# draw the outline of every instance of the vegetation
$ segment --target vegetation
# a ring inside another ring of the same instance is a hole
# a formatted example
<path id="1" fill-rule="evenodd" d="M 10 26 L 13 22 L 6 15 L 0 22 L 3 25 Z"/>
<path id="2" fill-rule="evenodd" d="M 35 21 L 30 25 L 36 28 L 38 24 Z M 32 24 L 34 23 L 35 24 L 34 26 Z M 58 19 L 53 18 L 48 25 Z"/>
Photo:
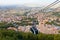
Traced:
<path id="1" fill-rule="evenodd" d="M 0 22 L 0 28 L 7 28 L 11 26 L 12 27 L 13 27 L 15 26 L 11 23 L 4 22 Z"/>
<path id="2" fill-rule="evenodd" d="M 60 40 L 60 34 L 44 34 L 40 33 L 36 35 L 31 33 L 20 32 L 11 30 L 5 29 L 6 28 L 10 26 L 15 26 L 11 23 L 8 23 L 8 24 L 5 22 L 0 22 L 0 40 Z M 53 22 L 52 21 L 52 23 L 53 23 Z"/>
<path id="3" fill-rule="evenodd" d="M 54 16 L 60 17 L 60 12 L 52 12 L 54 13 L 51 15 L 56 15 Z"/>
<path id="4" fill-rule="evenodd" d="M 0 40 L 60 40 L 60 34 L 44 34 L 40 33 L 36 35 L 31 33 L 18 32 L 11 30 L 4 29 L 0 29 Z"/>
<path id="5" fill-rule="evenodd" d="M 37 18 L 25 18 L 21 20 L 20 23 L 17 24 L 20 24 L 22 26 L 32 25 L 34 24 L 32 24 L 34 20 L 37 26 L 38 25 L 38 21 Z"/>
<path id="6" fill-rule="evenodd" d="M 38 22 L 36 18 L 25 18 L 23 19 L 18 22 L 14 22 L 14 23 L 13 25 L 11 21 L 10 23 L 4 22 L 0 22 L 0 28 L 4 28 L 13 27 L 16 25 L 23 26 L 33 25 L 32 21 L 35 21 L 36 25 L 38 25 Z M 15 24 L 15 25 L 14 26 L 14 24 Z"/>
<path id="7" fill-rule="evenodd" d="M 47 22 L 44 24 L 48 24 L 52 25 L 52 24 L 56 26 L 60 26 L 60 24 L 57 24 L 60 22 L 54 21 L 50 21 L 52 22 Z"/>

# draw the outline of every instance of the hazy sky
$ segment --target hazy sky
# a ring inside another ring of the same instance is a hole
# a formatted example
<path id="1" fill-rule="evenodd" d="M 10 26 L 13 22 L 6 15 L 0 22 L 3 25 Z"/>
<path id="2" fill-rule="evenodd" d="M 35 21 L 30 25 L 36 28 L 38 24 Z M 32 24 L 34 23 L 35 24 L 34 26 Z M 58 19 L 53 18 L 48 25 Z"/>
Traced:
<path id="1" fill-rule="evenodd" d="M 55 1 L 56 0 L 0 0 L 0 6 L 9 5 L 23 5 L 27 6 L 32 7 L 44 6 L 49 4 Z"/>

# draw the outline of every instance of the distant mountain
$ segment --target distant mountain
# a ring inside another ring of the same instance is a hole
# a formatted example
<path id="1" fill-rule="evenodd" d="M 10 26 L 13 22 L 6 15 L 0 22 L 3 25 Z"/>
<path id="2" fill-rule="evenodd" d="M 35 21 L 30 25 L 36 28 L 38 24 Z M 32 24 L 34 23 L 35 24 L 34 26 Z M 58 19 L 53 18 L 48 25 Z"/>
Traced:
<path id="1" fill-rule="evenodd" d="M 42 7 L 29 7 L 22 5 L 10 5 L 8 6 L 0 6 L 0 9 L 12 9 L 21 8 L 28 9 L 35 8 L 36 9 L 37 8 L 38 9 Z"/>
<path id="2" fill-rule="evenodd" d="M 20 6 L 16 5 L 13 5 L 9 6 L 0 6 L 0 9 L 11 9 L 22 8 L 30 8 L 23 5 L 18 5 Z"/>

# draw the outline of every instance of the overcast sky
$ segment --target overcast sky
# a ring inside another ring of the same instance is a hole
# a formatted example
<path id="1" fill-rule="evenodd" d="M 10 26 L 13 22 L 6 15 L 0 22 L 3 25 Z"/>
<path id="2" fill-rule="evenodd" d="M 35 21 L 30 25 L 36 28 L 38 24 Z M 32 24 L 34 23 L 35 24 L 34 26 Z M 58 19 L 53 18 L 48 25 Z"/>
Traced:
<path id="1" fill-rule="evenodd" d="M 32 7 L 44 6 L 49 4 L 55 1 L 56 0 L 0 0 L 0 6 L 9 5 L 23 5 L 27 6 Z"/>

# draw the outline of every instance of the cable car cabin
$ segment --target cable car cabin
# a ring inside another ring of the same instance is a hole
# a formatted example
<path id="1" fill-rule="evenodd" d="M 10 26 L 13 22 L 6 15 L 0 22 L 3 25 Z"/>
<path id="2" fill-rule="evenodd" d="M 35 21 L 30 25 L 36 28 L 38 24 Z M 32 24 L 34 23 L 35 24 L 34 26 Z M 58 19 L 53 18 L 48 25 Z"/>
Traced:
<path id="1" fill-rule="evenodd" d="M 38 31 L 36 27 L 32 27 L 31 29 L 30 27 L 31 32 L 34 34 L 38 34 Z"/>

